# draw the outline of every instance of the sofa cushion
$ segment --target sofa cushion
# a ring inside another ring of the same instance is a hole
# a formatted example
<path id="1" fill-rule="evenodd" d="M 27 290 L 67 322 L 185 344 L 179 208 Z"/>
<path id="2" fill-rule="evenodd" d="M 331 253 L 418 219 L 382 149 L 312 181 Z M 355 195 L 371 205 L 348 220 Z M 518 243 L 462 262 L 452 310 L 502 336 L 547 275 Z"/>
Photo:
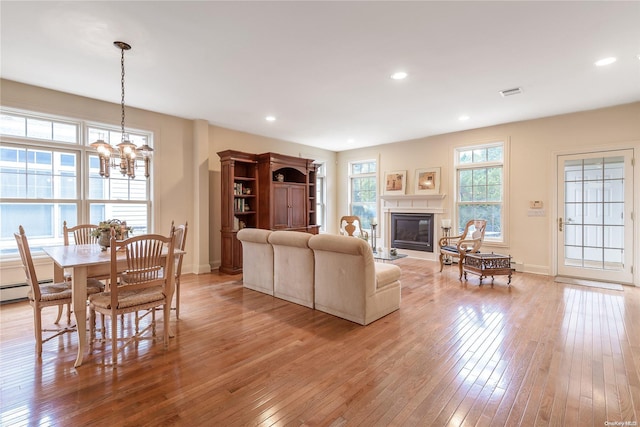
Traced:
<path id="1" fill-rule="evenodd" d="M 314 254 L 307 244 L 312 234 L 302 232 L 281 230 L 273 232 L 268 238 L 273 248 L 274 264 L 274 296 L 283 299 L 312 308 L 314 307 Z"/>
<path id="2" fill-rule="evenodd" d="M 401 275 L 401 269 L 397 266 L 392 264 L 380 263 L 376 262 L 375 264 L 376 284 L 376 288 L 380 289 L 385 286 L 393 283 L 399 280 Z"/>

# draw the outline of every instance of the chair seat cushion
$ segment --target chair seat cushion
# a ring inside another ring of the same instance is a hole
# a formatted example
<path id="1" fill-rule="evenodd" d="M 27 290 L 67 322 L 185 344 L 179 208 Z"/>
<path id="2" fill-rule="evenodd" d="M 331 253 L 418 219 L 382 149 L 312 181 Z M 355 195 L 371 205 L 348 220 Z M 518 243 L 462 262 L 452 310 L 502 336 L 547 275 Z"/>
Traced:
<path id="1" fill-rule="evenodd" d="M 41 301 L 52 301 L 64 299 L 70 299 L 72 296 L 71 284 L 67 283 L 54 283 L 50 284 L 40 285 Z M 27 294 L 29 299 L 33 301 L 34 299 L 33 291 L 29 290 Z"/>
<path id="2" fill-rule="evenodd" d="M 443 251 L 457 253 L 458 253 L 458 250 L 456 246 L 447 245 L 440 248 L 442 252 Z"/>
<path id="3" fill-rule="evenodd" d="M 103 284 L 100 280 L 93 278 L 88 278 L 87 281 L 87 295 L 95 294 L 104 291 L 105 287 L 104 282 Z"/>
<path id="4" fill-rule="evenodd" d="M 154 302 L 162 302 L 165 297 L 161 286 L 135 291 L 120 290 L 118 295 L 119 299 L 117 308 L 122 309 Z M 105 309 L 111 309 L 111 292 L 102 292 L 91 296 L 89 298 L 90 303 L 97 307 Z"/>
<path id="5" fill-rule="evenodd" d="M 41 301 L 52 301 L 72 298 L 72 290 L 70 282 L 65 282 L 61 283 L 56 283 L 41 285 L 40 287 L 41 297 Z M 95 294 L 104 291 L 104 284 L 96 279 L 91 278 L 87 280 L 87 295 Z M 32 290 L 29 290 L 27 294 L 29 299 L 33 301 L 34 299 Z"/>

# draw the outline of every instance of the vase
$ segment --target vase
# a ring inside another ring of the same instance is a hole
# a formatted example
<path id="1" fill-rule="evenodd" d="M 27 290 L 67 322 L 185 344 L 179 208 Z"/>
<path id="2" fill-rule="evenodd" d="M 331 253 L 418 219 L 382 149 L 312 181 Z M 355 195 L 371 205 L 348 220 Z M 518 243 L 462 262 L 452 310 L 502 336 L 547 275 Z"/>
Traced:
<path id="1" fill-rule="evenodd" d="M 98 243 L 102 250 L 102 251 L 106 251 L 106 250 L 110 245 L 110 231 L 102 231 L 99 236 L 98 239 Z"/>

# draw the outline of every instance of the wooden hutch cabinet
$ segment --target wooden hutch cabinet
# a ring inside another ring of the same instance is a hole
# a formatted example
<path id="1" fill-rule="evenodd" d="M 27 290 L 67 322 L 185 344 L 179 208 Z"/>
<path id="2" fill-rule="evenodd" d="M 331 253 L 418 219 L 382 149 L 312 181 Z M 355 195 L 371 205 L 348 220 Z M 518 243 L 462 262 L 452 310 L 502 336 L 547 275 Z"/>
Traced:
<path id="1" fill-rule="evenodd" d="M 227 150 L 218 153 L 221 160 L 221 234 L 222 246 L 220 272 L 234 274 L 242 271 L 242 246 L 236 235 L 238 230 L 245 227 L 257 227 L 258 221 L 258 176 L 257 161 L 254 155 L 231 150 Z"/>
<path id="2" fill-rule="evenodd" d="M 253 154 L 230 150 L 218 152 L 221 162 L 221 239 L 222 250 L 220 271 L 224 273 L 238 273 L 242 271 L 242 247 L 236 236 L 238 230 L 245 227 L 275 230 L 290 230 L 303 231 L 317 234 L 319 228 L 316 224 L 316 167 L 312 160 L 274 153 Z"/>

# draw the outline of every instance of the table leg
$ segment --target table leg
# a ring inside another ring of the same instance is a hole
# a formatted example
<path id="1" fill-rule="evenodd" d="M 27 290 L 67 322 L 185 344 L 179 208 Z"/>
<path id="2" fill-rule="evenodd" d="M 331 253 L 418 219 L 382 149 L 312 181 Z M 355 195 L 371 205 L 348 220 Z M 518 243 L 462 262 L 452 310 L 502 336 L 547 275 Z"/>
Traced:
<path id="1" fill-rule="evenodd" d="M 78 353 L 74 367 L 79 367 L 82 363 L 87 341 L 86 320 L 86 313 L 87 309 L 86 305 L 87 299 L 87 292 L 86 288 L 87 278 L 87 267 L 74 267 L 72 274 L 72 292 L 73 310 L 76 320 L 78 339 Z"/>

